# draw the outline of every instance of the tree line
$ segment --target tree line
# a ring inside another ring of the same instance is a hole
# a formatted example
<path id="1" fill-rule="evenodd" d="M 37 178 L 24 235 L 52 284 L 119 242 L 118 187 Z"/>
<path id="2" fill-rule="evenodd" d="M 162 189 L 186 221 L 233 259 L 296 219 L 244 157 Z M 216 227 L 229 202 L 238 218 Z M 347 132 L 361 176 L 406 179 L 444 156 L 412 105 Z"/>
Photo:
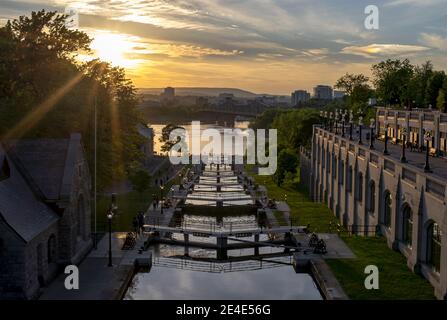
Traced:
<path id="1" fill-rule="evenodd" d="M 97 118 L 98 185 L 100 189 L 129 176 L 140 170 L 140 161 L 142 154 L 139 147 L 142 141 L 137 131 L 137 124 L 143 119 L 137 110 L 138 99 L 133 83 L 127 78 L 123 69 L 98 60 L 82 62 L 77 58 L 79 54 L 87 54 L 91 52 L 90 46 L 92 39 L 84 32 L 67 28 L 65 15 L 41 10 L 8 22 L 0 30 L 0 136 L 2 140 L 25 138 L 67 138 L 73 132 L 81 132 L 90 168 L 93 168 L 95 109 Z"/>
<path id="2" fill-rule="evenodd" d="M 337 99 L 326 103 L 323 108 L 316 107 L 313 101 L 302 104 L 301 108 L 291 109 L 277 108 L 267 110 L 250 124 L 253 129 L 278 129 L 278 167 L 274 179 L 278 185 L 296 180 L 299 168 L 299 147 L 304 146 L 309 147 L 311 142 L 313 125 L 321 122 L 319 111 L 334 112 L 336 108 L 352 111 L 356 122 L 360 114 L 364 119 L 364 123 L 368 125 L 368 119 L 375 116 L 375 110 L 369 102 L 370 98 L 375 98 L 378 105 L 396 108 L 431 108 L 447 112 L 447 76 L 443 70 L 435 70 L 430 60 L 420 65 L 412 65 L 408 59 L 402 60 L 398 59 L 394 60 L 389 59 L 372 65 L 372 79 L 362 74 L 353 74 L 347 73 L 338 79 L 334 88 L 345 91 L 346 95 L 342 100 Z"/>

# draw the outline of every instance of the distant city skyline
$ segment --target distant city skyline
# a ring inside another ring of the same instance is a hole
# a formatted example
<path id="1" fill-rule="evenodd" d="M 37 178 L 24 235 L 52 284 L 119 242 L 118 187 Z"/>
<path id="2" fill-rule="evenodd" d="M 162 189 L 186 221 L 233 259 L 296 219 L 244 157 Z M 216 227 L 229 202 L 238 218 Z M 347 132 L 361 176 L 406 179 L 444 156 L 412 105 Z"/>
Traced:
<path id="1" fill-rule="evenodd" d="M 183 87 L 234 87 L 257 93 L 288 95 L 299 88 L 311 92 L 318 83 L 333 86 L 338 78 L 347 72 L 370 74 L 370 65 L 389 58 L 409 58 L 414 65 L 431 59 L 436 69 L 447 69 L 447 11 L 444 0 L 378 0 L 374 3 L 380 10 L 379 30 L 367 30 L 364 26 L 364 9 L 371 2 L 362 0 L 331 1 L 279 0 L 232 2 L 216 0 L 178 0 L 170 1 L 158 0 L 114 1 L 76 0 L 2 0 L 0 4 L 0 24 L 31 12 L 42 9 L 64 12 L 67 7 L 75 9 L 79 14 L 79 27 L 94 39 L 92 46 L 94 56 L 125 68 L 137 87 L 146 88 Z M 91 56 L 81 56 L 80 59 L 91 59 Z"/>

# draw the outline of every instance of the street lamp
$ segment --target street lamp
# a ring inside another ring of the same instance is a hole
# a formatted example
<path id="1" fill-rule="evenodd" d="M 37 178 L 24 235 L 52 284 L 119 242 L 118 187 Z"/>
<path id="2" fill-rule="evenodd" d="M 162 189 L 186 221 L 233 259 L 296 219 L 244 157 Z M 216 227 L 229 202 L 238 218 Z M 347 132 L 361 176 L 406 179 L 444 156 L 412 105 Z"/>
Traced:
<path id="1" fill-rule="evenodd" d="M 319 111 L 321 112 L 319 113 L 321 122 L 322 122 L 323 128 L 325 127 L 324 124 L 324 112 L 323 111 Z"/>
<path id="2" fill-rule="evenodd" d="M 161 214 L 163 214 L 163 191 L 164 187 L 161 181 L 160 188 L 160 198 L 161 202 L 160 205 L 161 210 Z"/>
<path id="3" fill-rule="evenodd" d="M 426 143 L 426 158 L 424 167 L 424 171 L 427 172 L 432 172 L 430 168 L 429 161 L 429 143 L 432 139 L 432 135 L 430 131 L 428 130 L 426 130 L 424 135 L 424 139 Z"/>
<path id="4" fill-rule="evenodd" d="M 359 128 L 359 145 L 362 145 L 363 144 L 362 139 L 362 132 L 363 120 L 363 116 L 360 115 L 359 118 L 358 122 Z"/>
<path id="5" fill-rule="evenodd" d="M 389 155 L 388 148 L 388 122 L 386 119 L 384 122 L 385 137 L 384 135 L 384 149 L 383 154 L 385 155 Z"/>
<path id="6" fill-rule="evenodd" d="M 342 137 L 345 137 L 345 123 L 346 113 L 346 109 L 342 114 Z"/>
<path id="7" fill-rule="evenodd" d="M 375 119 L 371 118 L 373 119 L 370 119 L 370 149 L 373 150 L 374 150 L 374 135 L 375 123 Z"/>
<path id="8" fill-rule="evenodd" d="M 338 127 L 339 115 L 339 111 L 340 110 L 336 109 L 335 114 L 335 133 L 338 134 L 338 130 L 339 132 Z"/>
<path id="9" fill-rule="evenodd" d="M 349 118 L 350 128 L 350 138 L 349 138 L 352 142 L 353 138 L 353 116 L 354 118 L 352 110 L 350 110 Z"/>
<path id="10" fill-rule="evenodd" d="M 333 131 L 333 121 L 332 123 L 333 116 L 333 112 L 330 112 L 329 115 L 329 119 L 330 131 Z"/>
<path id="11" fill-rule="evenodd" d="M 111 200 L 111 204 L 108 210 L 107 215 L 109 231 L 109 246 L 108 263 L 108 267 L 112 267 L 113 266 L 112 261 L 112 220 L 115 213 L 115 212 L 118 208 L 116 205 L 116 194 L 112 194 Z"/>
<path id="12" fill-rule="evenodd" d="M 407 130 L 406 128 L 402 128 L 401 132 L 402 140 L 402 153 L 400 161 L 403 163 L 405 163 L 407 162 L 405 152 L 406 146 L 406 142 Z"/>

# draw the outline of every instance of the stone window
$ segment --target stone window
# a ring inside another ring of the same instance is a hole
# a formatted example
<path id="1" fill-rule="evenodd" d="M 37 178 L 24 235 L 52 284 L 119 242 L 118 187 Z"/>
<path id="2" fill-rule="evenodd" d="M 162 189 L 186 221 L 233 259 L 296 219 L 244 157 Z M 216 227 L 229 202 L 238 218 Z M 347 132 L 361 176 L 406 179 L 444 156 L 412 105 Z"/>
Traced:
<path id="1" fill-rule="evenodd" d="M 56 242 L 56 238 L 54 234 L 53 234 L 49 237 L 47 247 L 48 253 L 47 251 L 48 259 L 48 263 L 52 263 L 56 261 L 56 250 L 57 246 Z"/>
<path id="2" fill-rule="evenodd" d="M 350 166 L 348 167 L 347 178 L 347 183 L 346 187 L 348 192 L 350 192 L 352 191 L 353 177 L 353 170 L 352 166 Z"/>
<path id="3" fill-rule="evenodd" d="M 384 202 L 383 219 L 383 223 L 387 228 L 391 227 L 392 211 L 392 197 L 390 192 L 389 191 L 385 191 L 384 196 Z"/>
<path id="4" fill-rule="evenodd" d="M 361 202 L 363 201 L 363 175 L 360 171 L 358 174 L 358 180 L 357 197 L 358 201 Z"/>
<path id="5" fill-rule="evenodd" d="M 427 242 L 428 246 L 427 251 L 427 262 L 436 272 L 440 272 L 441 256 L 441 250 L 442 232 L 439 225 L 433 221 L 428 227 L 427 238 Z"/>
<path id="6" fill-rule="evenodd" d="M 370 213 L 374 213 L 375 211 L 376 192 L 375 187 L 375 183 L 372 179 L 369 184 L 369 191 L 368 206 L 368 210 Z"/>
<path id="7" fill-rule="evenodd" d="M 406 245 L 410 246 L 412 245 L 412 241 L 413 221 L 413 214 L 411 208 L 407 205 L 404 206 L 402 218 L 403 218 L 403 241 Z"/>

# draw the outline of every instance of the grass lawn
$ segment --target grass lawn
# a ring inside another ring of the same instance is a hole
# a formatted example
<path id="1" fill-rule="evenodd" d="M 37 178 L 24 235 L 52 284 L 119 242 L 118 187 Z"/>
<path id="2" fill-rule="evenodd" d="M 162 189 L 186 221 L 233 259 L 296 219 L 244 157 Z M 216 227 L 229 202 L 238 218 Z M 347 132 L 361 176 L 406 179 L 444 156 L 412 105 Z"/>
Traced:
<path id="1" fill-rule="evenodd" d="M 284 217 L 284 213 L 283 212 L 278 210 L 274 210 L 273 213 L 273 214 L 277 221 L 280 226 L 284 226 L 289 224 L 289 221 L 286 221 Z"/>
<path id="2" fill-rule="evenodd" d="M 411 272 L 407 267 L 405 258 L 399 253 L 389 249 L 383 237 L 368 237 L 352 236 L 342 233 L 341 237 L 356 255 L 357 259 L 326 260 L 345 291 L 351 299 L 434 299 L 433 288 L 424 278 Z M 308 197 L 306 191 L 298 188 L 296 184 L 278 187 L 270 177 L 253 175 L 257 184 L 267 186 L 269 198 L 274 198 L 281 201 L 287 193 L 287 202 L 291 210 L 291 216 L 295 224 L 305 225 L 310 224 L 312 230 L 318 232 L 328 232 L 330 222 L 339 223 L 331 211 L 324 205 L 312 202 Z M 367 265 L 376 265 L 379 269 L 379 290 L 366 290 L 364 286 L 365 275 L 364 270 Z"/>

